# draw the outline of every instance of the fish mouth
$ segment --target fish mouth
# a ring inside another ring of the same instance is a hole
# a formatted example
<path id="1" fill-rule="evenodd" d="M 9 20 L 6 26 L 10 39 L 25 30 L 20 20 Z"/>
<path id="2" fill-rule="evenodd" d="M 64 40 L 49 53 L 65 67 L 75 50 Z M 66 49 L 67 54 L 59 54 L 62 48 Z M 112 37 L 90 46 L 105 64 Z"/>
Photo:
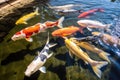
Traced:
<path id="1" fill-rule="evenodd" d="M 25 76 L 30 77 L 31 75 L 31 74 L 24 72 L 25 74 Z"/>
<path id="2" fill-rule="evenodd" d="M 14 37 L 12 37 L 11 40 L 15 41 Z"/>
<path id="3" fill-rule="evenodd" d="M 85 27 L 87 25 L 78 21 L 77 23 L 82 27 Z"/>
<path id="4" fill-rule="evenodd" d="M 86 25 L 82 23 L 80 23 L 78 24 L 82 27 L 86 27 Z"/>

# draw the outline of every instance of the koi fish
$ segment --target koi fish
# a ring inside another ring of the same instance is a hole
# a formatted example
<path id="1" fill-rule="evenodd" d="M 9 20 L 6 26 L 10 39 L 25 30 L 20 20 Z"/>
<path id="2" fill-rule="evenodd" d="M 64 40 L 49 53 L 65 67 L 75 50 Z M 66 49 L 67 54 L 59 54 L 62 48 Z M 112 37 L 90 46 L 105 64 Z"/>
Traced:
<path id="1" fill-rule="evenodd" d="M 76 39 L 78 38 L 70 38 L 70 40 L 79 46 L 85 49 L 98 54 L 101 58 L 109 62 L 110 63 L 111 63 L 108 57 L 110 54 L 109 54 L 98 48 L 93 45 L 92 45 L 89 43 L 84 41 L 80 41 Z"/>
<path id="2" fill-rule="evenodd" d="M 115 47 L 118 46 L 120 47 L 120 39 L 117 37 L 112 36 L 108 34 L 97 32 L 92 32 L 92 35 L 96 36 L 100 36 L 100 37 L 104 43 L 115 46 Z"/>
<path id="3" fill-rule="evenodd" d="M 82 33 L 84 32 L 79 28 L 75 26 L 70 26 L 65 28 L 59 29 L 58 29 L 52 32 L 52 36 L 58 36 L 63 37 L 68 36 L 78 31 Z"/>
<path id="4" fill-rule="evenodd" d="M 120 47 L 112 46 L 105 43 L 100 39 L 97 40 L 101 47 L 104 47 L 105 50 L 110 50 L 108 51 L 113 52 L 110 54 L 115 55 L 120 57 Z"/>
<path id="5" fill-rule="evenodd" d="M 84 12 L 79 15 L 78 18 L 83 18 L 88 16 L 89 15 L 94 13 L 95 12 L 103 12 L 105 10 L 101 8 L 95 8 L 97 9 L 92 9 Z"/>
<path id="6" fill-rule="evenodd" d="M 66 46 L 70 51 L 70 55 L 73 54 L 75 55 L 86 62 L 90 64 L 95 74 L 100 78 L 101 78 L 101 76 L 102 72 L 101 72 L 100 68 L 108 64 L 108 62 L 104 61 L 97 61 L 93 60 L 88 56 L 86 52 L 85 52 L 80 48 L 73 42 L 66 38 L 65 37 L 65 42 Z"/>
<path id="7" fill-rule="evenodd" d="M 25 72 L 25 75 L 29 77 L 37 71 L 39 70 L 43 73 L 46 73 L 46 68 L 43 66 L 47 60 L 49 58 L 54 54 L 52 53 L 48 54 L 49 50 L 49 48 L 53 47 L 58 44 L 49 44 L 49 35 L 45 46 L 40 53 L 39 51 L 38 54 L 34 59 L 28 66 Z"/>
<path id="8" fill-rule="evenodd" d="M 59 26 L 57 27 L 62 28 L 62 23 L 64 19 L 64 17 L 61 17 L 60 19 L 54 22 L 47 21 L 44 23 L 38 23 L 34 25 L 23 29 L 14 34 L 11 39 L 14 41 L 22 39 L 26 39 L 28 42 L 32 42 L 34 40 L 30 37 L 33 36 L 41 32 L 44 32 L 47 28 L 51 28 L 55 26 Z"/>
<path id="9" fill-rule="evenodd" d="M 110 24 L 104 24 L 98 21 L 90 20 L 80 20 L 76 22 L 83 28 L 87 28 L 88 30 L 92 31 L 91 28 L 95 28 L 108 30 L 108 28 L 112 25 Z"/>
<path id="10" fill-rule="evenodd" d="M 16 21 L 15 25 L 16 23 L 16 25 L 21 24 L 27 24 L 27 21 L 31 19 L 37 15 L 39 15 L 39 11 L 38 13 L 39 8 L 37 7 L 35 11 L 30 13 L 26 15 L 25 15 Z"/>
<path id="11" fill-rule="evenodd" d="M 78 4 L 70 4 L 59 6 L 52 6 L 48 4 L 47 4 L 49 8 L 53 9 L 58 12 L 76 12 L 77 10 L 73 8 L 77 7 L 80 7 L 82 5 Z"/>

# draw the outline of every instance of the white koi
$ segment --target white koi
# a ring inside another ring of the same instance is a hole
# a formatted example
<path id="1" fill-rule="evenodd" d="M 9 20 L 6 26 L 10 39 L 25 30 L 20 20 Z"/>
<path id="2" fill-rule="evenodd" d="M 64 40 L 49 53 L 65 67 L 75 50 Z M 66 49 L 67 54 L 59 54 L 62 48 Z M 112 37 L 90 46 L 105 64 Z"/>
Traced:
<path id="1" fill-rule="evenodd" d="M 105 30 L 110 29 L 108 28 L 112 25 L 110 24 L 104 24 L 98 21 L 90 20 L 80 20 L 76 22 L 83 28 L 89 28 L 87 29 L 91 31 L 90 27 L 91 28 L 95 28 L 102 29 L 107 29 Z"/>
<path id="2" fill-rule="evenodd" d="M 46 73 L 46 68 L 43 66 L 49 57 L 50 58 L 53 54 L 54 53 L 48 54 L 49 50 L 49 48 L 50 48 L 56 45 L 57 44 L 49 44 L 49 35 L 45 46 L 42 50 L 41 52 L 38 52 L 38 56 L 35 57 L 33 61 L 29 64 L 25 72 L 25 75 L 29 77 L 37 71 L 39 70 L 43 73 Z"/>

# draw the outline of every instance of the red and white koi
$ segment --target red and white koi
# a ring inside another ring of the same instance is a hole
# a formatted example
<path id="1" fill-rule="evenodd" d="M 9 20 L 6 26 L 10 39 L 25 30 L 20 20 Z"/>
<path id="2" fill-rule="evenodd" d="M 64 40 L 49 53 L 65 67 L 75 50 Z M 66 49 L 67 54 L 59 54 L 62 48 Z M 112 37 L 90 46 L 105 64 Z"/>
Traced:
<path id="1" fill-rule="evenodd" d="M 23 29 L 14 34 L 11 39 L 14 41 L 22 39 L 26 39 L 27 41 L 31 42 L 34 40 L 30 37 L 33 36 L 41 32 L 45 31 L 45 29 L 54 27 L 55 26 L 60 27 L 58 28 L 62 28 L 62 23 L 64 19 L 64 17 L 61 17 L 60 19 L 54 22 L 50 21 L 46 21 L 45 23 L 38 23 L 34 25 Z"/>

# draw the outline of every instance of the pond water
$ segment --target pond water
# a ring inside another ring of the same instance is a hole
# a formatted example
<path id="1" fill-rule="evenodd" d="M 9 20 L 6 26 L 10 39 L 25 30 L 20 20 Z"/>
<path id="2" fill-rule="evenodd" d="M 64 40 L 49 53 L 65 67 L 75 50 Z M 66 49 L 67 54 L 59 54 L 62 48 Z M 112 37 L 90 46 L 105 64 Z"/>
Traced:
<path id="1" fill-rule="evenodd" d="M 98 47 L 111 54 L 110 59 L 112 64 L 108 64 L 103 70 L 102 68 L 102 75 L 101 79 L 100 79 L 91 71 L 90 67 L 85 65 L 83 61 L 79 60 L 76 61 L 70 58 L 68 52 L 67 48 L 65 47 L 64 42 L 62 38 L 54 37 L 52 37 L 51 32 L 59 28 L 55 27 L 50 29 L 48 29 L 44 32 L 40 32 L 42 33 L 32 37 L 34 41 L 30 43 L 23 39 L 15 41 L 12 41 L 11 38 L 16 32 L 28 26 L 30 26 L 40 22 L 42 23 L 49 20 L 50 21 L 54 21 L 58 20 L 61 16 L 65 16 L 65 19 L 63 23 L 64 28 L 66 26 L 74 25 L 79 26 L 76 22 L 81 19 L 76 18 L 81 13 L 78 11 L 86 11 L 95 8 L 102 8 L 106 11 L 102 12 L 96 12 L 96 14 L 90 15 L 89 19 L 93 20 L 97 20 L 103 23 L 108 24 L 112 24 L 110 33 L 111 35 L 120 37 L 120 4 L 119 0 L 115 2 L 111 2 L 108 0 L 58 0 L 51 0 L 48 4 L 52 6 L 52 7 L 56 6 L 60 6 L 70 4 L 78 5 L 80 6 L 75 6 L 69 9 L 68 11 L 72 9 L 77 10 L 76 12 L 69 12 L 65 11 L 66 9 L 63 10 L 59 9 L 49 8 L 49 6 L 41 4 L 36 5 L 36 7 L 40 7 L 39 8 L 40 15 L 35 17 L 27 22 L 30 24 L 24 25 L 20 25 L 16 26 L 10 30 L 8 35 L 4 37 L 4 39 L 0 44 L 0 64 L 1 62 L 0 69 L 0 80 L 115 80 L 119 80 L 120 72 L 120 57 L 116 54 L 114 49 L 103 47 L 105 46 L 95 45 Z M 30 77 L 26 77 L 24 73 L 27 67 L 37 54 L 37 51 L 41 51 L 46 43 L 48 31 L 50 34 L 50 42 L 53 43 L 57 43 L 58 45 L 53 48 L 49 49 L 51 50 L 49 51 L 54 53 L 53 56 L 48 59 L 44 66 L 46 66 L 47 70 L 47 73 L 45 74 L 38 71 Z M 102 60 L 96 55 L 90 52 L 87 53 L 94 59 L 97 60 Z M 86 29 L 84 35 L 82 35 L 79 33 L 77 33 L 76 37 L 80 37 L 86 35 L 84 36 L 90 35 L 90 31 L 88 33 Z M 28 13 L 24 12 L 23 15 Z M 85 18 L 80 18 L 83 19 Z"/>

